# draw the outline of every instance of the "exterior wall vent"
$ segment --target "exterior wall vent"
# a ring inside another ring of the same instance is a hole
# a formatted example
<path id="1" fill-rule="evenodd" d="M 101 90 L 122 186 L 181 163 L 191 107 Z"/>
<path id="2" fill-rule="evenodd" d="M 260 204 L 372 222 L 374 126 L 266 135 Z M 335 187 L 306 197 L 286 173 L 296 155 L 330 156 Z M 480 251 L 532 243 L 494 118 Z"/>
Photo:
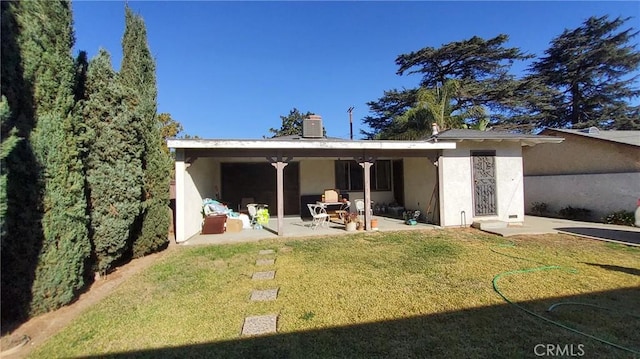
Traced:
<path id="1" fill-rule="evenodd" d="M 311 115 L 303 120 L 303 138 L 320 138 L 324 137 L 323 134 L 322 118 L 318 115 Z"/>

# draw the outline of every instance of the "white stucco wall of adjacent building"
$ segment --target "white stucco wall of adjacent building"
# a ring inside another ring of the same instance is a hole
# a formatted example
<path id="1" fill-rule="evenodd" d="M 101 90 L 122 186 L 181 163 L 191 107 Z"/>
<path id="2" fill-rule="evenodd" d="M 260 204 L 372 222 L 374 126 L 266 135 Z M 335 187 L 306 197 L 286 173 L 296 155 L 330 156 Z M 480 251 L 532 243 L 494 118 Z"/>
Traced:
<path id="1" fill-rule="evenodd" d="M 476 143 L 460 143 L 456 150 L 444 150 L 438 161 L 439 165 L 441 226 L 470 226 L 474 220 L 498 220 L 513 223 L 521 223 L 524 218 L 524 197 L 521 147 L 518 142 L 486 143 L 480 142 Z M 496 154 L 495 163 L 497 215 L 493 216 L 476 216 L 474 212 L 474 193 L 473 172 L 471 154 L 474 150 L 480 151 L 495 150 Z"/>

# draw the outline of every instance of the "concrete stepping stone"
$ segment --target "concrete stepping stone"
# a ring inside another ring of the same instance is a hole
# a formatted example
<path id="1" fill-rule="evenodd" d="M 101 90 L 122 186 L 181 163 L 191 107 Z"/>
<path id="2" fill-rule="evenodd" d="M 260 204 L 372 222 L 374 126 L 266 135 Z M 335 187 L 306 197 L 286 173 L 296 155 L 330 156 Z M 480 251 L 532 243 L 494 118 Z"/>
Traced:
<path id="1" fill-rule="evenodd" d="M 251 294 L 250 300 L 253 301 L 267 301 L 276 300 L 278 294 L 279 288 L 274 288 L 276 289 L 258 290 L 253 290 Z"/>
<path id="2" fill-rule="evenodd" d="M 258 254 L 260 255 L 264 255 L 273 254 L 275 253 L 275 251 L 271 249 L 266 249 L 268 250 L 260 250 Z"/>
<path id="3" fill-rule="evenodd" d="M 242 330 L 242 335 L 245 336 L 259 335 L 263 334 L 276 333 L 277 314 L 267 314 L 269 315 L 252 316 L 245 318 Z"/>
<path id="4" fill-rule="evenodd" d="M 263 266 L 274 265 L 275 261 L 275 259 L 257 259 L 256 261 L 256 265 L 261 266 Z"/>
<path id="5" fill-rule="evenodd" d="M 253 273 L 252 278 L 254 280 L 265 280 L 274 279 L 275 277 L 275 271 L 271 270 L 273 271 L 269 271 L 257 272 Z"/>

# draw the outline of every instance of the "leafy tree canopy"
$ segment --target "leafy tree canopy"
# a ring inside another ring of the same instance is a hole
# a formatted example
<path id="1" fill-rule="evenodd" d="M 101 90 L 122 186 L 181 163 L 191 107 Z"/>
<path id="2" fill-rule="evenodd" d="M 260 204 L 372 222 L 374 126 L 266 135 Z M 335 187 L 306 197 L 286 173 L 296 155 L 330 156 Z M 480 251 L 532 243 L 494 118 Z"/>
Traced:
<path id="1" fill-rule="evenodd" d="M 552 40 L 544 56 L 531 65 L 529 79 L 547 86 L 550 90 L 537 93 L 531 99 L 529 116 L 535 121 L 537 127 L 567 127 L 580 128 L 595 126 L 607 129 L 640 129 L 640 106 L 630 106 L 629 99 L 640 97 L 640 89 L 634 86 L 639 76 L 629 76 L 640 67 L 640 53 L 631 41 L 639 33 L 632 28 L 620 29 L 630 18 L 617 18 L 610 20 L 608 16 L 588 18 L 579 28 L 565 30 L 562 34 Z"/>
<path id="2" fill-rule="evenodd" d="M 302 136 L 303 132 L 303 120 L 314 113 L 310 112 L 303 114 L 296 108 L 292 108 L 287 116 L 280 116 L 282 124 L 280 129 L 270 128 L 269 130 L 272 134 L 271 138 L 279 137 L 283 136 L 296 135 Z"/>
<path id="3" fill-rule="evenodd" d="M 432 91 L 444 88 L 447 81 L 455 80 L 457 90 L 447 95 L 451 102 L 446 106 L 450 107 L 450 113 L 467 114 L 476 113 L 481 106 L 485 111 L 492 110 L 486 113 L 495 122 L 504 121 L 503 110 L 512 106 L 520 101 L 515 97 L 518 87 L 522 85 L 509 71 L 513 62 L 529 59 L 533 56 L 524 53 L 519 49 L 504 46 L 508 39 L 507 35 L 502 34 L 487 40 L 475 36 L 467 40 L 449 43 L 438 48 L 426 47 L 418 51 L 400 55 L 396 58 L 396 63 L 399 67 L 397 75 L 421 74 L 420 87 L 423 91 L 423 96 Z M 417 95 L 420 89 L 386 91 L 384 96 L 377 101 L 368 103 L 372 116 L 365 117 L 364 122 L 374 131 L 362 133 L 371 138 L 391 125 L 396 118 L 417 103 Z M 458 125 L 462 127 L 472 125 L 464 122 Z"/>
<path id="4" fill-rule="evenodd" d="M 169 151 L 165 140 L 172 138 L 176 138 L 179 133 L 183 131 L 183 126 L 178 122 L 172 118 L 171 114 L 167 113 L 158 114 L 157 119 L 160 125 L 160 130 L 162 138 L 162 147 L 167 154 Z"/>
<path id="5" fill-rule="evenodd" d="M 384 92 L 384 95 L 376 101 L 366 102 L 372 114 L 365 117 L 363 121 L 372 131 L 361 130 L 361 133 L 368 139 L 376 138 L 378 134 L 384 131 L 392 125 L 395 118 L 401 115 L 417 102 L 417 95 L 418 89 L 403 89 L 401 90 L 394 89 Z"/>
<path id="6" fill-rule="evenodd" d="M 442 86 L 431 89 L 421 88 L 417 91 L 415 104 L 403 113 L 395 118 L 392 123 L 375 137 L 382 139 L 414 140 L 423 138 L 431 134 L 433 123 L 441 131 L 453 128 L 486 128 L 487 122 L 485 109 L 481 106 L 474 106 L 461 110 L 456 110 L 456 97 L 460 91 L 460 82 L 456 80 L 447 80 Z"/>

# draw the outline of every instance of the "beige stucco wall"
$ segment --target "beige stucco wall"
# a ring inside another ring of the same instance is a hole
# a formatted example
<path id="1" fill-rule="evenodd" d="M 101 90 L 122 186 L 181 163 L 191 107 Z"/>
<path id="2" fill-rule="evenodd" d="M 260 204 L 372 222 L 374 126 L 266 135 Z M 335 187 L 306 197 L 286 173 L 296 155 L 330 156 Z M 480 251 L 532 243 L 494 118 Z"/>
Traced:
<path id="1" fill-rule="evenodd" d="M 552 213 L 556 213 L 561 209 L 568 206 L 576 208 L 585 208 L 591 210 L 591 220 L 599 221 L 611 212 L 623 210 L 631 212 L 635 210 L 637 201 L 640 197 L 640 172 L 631 173 L 599 174 L 547 176 L 525 176 L 525 198 L 526 208 L 530 211 L 534 202 L 542 202 L 548 204 L 548 210 Z"/>
<path id="2" fill-rule="evenodd" d="M 403 166 L 404 170 L 404 200 L 406 209 L 416 210 L 420 210 L 423 215 L 427 215 L 427 208 L 437 182 L 437 168 L 433 164 L 429 158 L 405 158 Z M 437 197 L 434 198 L 430 206 L 433 212 L 438 204 Z"/>
<path id="3" fill-rule="evenodd" d="M 334 160 L 326 159 L 308 160 L 300 161 L 300 195 L 309 195 L 321 193 L 326 189 L 330 189 L 335 187 L 335 171 Z"/>
<path id="4" fill-rule="evenodd" d="M 593 174 L 600 173 L 611 173 L 634 172 L 640 171 L 640 147 L 589 138 L 583 136 L 549 131 L 542 134 L 566 138 L 563 142 L 558 144 L 541 144 L 531 147 L 527 147 L 523 150 L 524 166 L 524 172 L 526 176 L 541 175 Z"/>
<path id="5" fill-rule="evenodd" d="M 521 223 L 524 218 L 523 170 L 520 144 L 512 142 L 483 142 L 477 143 L 460 143 L 456 150 L 443 150 L 443 155 L 439 158 L 441 226 L 450 226 L 471 225 L 474 220 L 498 220 L 513 223 Z M 495 166 L 496 174 L 496 186 L 497 216 L 475 216 L 474 211 L 472 164 L 470 155 L 472 150 L 496 150 Z"/>

